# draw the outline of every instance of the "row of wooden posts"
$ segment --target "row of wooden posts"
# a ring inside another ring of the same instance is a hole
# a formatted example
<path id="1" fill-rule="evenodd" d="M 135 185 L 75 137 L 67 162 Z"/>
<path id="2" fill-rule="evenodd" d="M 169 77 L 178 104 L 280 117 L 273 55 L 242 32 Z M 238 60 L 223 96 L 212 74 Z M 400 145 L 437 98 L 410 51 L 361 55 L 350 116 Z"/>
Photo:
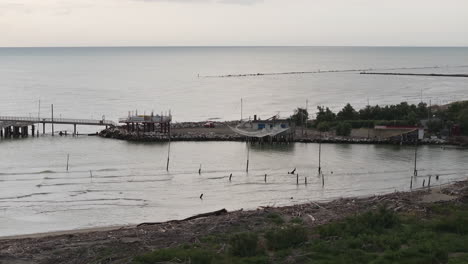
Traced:
<path id="1" fill-rule="evenodd" d="M 29 134 L 28 130 L 28 126 L 20 125 L 14 125 L 10 126 L 7 126 L 2 129 L 0 129 L 0 138 L 8 138 L 15 137 L 13 138 L 22 137 L 27 137 Z M 35 127 L 36 126 L 32 125 L 31 130 L 31 135 L 35 136 Z"/>
<path id="2" fill-rule="evenodd" d="M 34 137 L 35 136 L 39 136 L 39 130 L 36 130 L 36 126 L 33 124 L 29 124 L 31 125 L 13 125 L 7 126 L 2 129 L 0 129 L 0 138 L 12 138 L 27 137 L 30 135 Z M 76 124 L 74 124 L 74 130 L 73 135 L 77 135 Z M 54 126 L 52 123 L 52 136 L 54 136 L 55 135 Z M 45 134 L 45 123 L 41 123 L 43 124 L 43 134 Z M 29 126 L 31 126 L 31 134 L 29 134 Z M 67 135 L 67 131 L 65 131 L 64 134 Z M 61 131 L 59 134 L 62 135 Z"/>
<path id="3" fill-rule="evenodd" d="M 324 175 L 322 171 L 321 164 L 321 143 L 319 143 L 319 155 L 318 174 L 321 180 L 323 188 L 325 184 L 325 180 Z M 415 150 L 414 171 L 413 176 L 411 176 L 410 189 L 412 189 L 413 185 L 413 178 L 417 176 L 418 171 L 417 170 L 417 151 L 418 147 L 416 142 Z M 249 163 L 250 149 L 247 141 L 247 155 L 246 172 L 250 171 L 249 170 Z M 169 171 L 170 153 L 170 142 L 169 140 L 168 151 L 167 162 L 166 166 L 166 170 Z M 68 173 L 69 167 L 69 159 L 71 155 L 67 154 L 67 160 L 66 169 Z M 299 175 L 297 172 L 296 177 L 296 184 L 299 185 Z M 432 175 L 428 177 L 428 186 L 430 189 L 431 179 Z M 201 163 L 197 174 L 201 174 L 202 170 L 202 165 Z M 296 167 L 294 170 L 287 173 L 294 175 L 296 171 Z M 264 181 L 267 182 L 267 173 L 264 176 Z M 305 185 L 307 185 L 307 177 L 305 177 L 304 180 Z M 229 177 L 229 181 L 232 181 L 232 172 Z M 436 175 L 436 180 L 438 180 L 440 176 Z M 422 185 L 425 187 L 425 178 Z M 92 178 L 92 171 L 89 172 Z"/>

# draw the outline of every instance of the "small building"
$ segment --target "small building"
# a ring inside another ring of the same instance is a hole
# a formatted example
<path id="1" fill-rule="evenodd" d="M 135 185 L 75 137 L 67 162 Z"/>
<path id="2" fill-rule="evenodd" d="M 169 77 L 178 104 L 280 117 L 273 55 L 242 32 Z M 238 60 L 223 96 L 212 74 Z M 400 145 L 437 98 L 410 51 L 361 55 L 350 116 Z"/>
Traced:
<path id="1" fill-rule="evenodd" d="M 266 141 L 273 142 L 288 142 L 294 139 L 295 130 L 295 126 L 290 119 L 281 119 L 276 116 L 270 118 L 265 120 L 257 119 L 257 115 L 254 115 L 254 119 L 248 121 L 242 122 L 235 127 L 230 127 L 234 132 L 240 135 L 244 136 L 250 141 L 257 141 L 262 142 Z"/>
<path id="2" fill-rule="evenodd" d="M 422 140 L 424 137 L 424 128 L 416 126 L 375 126 L 376 135 L 377 133 L 380 138 L 386 138 L 392 141 L 397 142 L 414 142 L 417 140 Z"/>

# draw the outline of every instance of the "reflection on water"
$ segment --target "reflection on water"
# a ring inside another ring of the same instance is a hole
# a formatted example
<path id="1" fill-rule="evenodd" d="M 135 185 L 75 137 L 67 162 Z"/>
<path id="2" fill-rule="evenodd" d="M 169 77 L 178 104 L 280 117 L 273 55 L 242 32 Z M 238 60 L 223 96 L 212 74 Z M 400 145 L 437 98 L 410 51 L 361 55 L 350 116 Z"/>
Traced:
<path id="1" fill-rule="evenodd" d="M 249 145 L 251 151 L 262 152 L 269 152 L 269 154 L 273 153 L 288 152 L 293 152 L 295 148 L 296 144 L 286 143 L 284 144 L 253 144 Z"/>
<path id="2" fill-rule="evenodd" d="M 0 140 L 3 155 L 0 164 L 0 235 L 8 235 L 100 226 L 129 224 L 182 218 L 198 213 L 224 208 L 231 210 L 243 208 L 250 209 L 265 205 L 276 206 L 318 200 L 327 200 L 339 197 L 376 194 L 408 189 L 413 168 L 414 146 L 322 144 L 322 167 L 325 177 L 325 185 L 323 189 L 317 173 L 318 165 L 318 144 L 251 145 L 249 171 L 246 173 L 247 144 L 240 142 L 172 142 L 170 170 L 166 171 L 168 143 L 137 143 L 91 137 L 42 137 L 19 140 Z M 423 146 L 419 148 L 418 169 L 420 174 L 414 182 L 414 186 L 420 186 L 429 175 L 440 175 L 440 181 L 432 181 L 434 185 L 466 178 L 468 166 L 468 151 L 429 146 Z M 300 177 L 299 185 L 295 184 L 297 176 L 286 173 L 295 168 Z M 70 153 L 70 170 L 66 171 L 66 155 Z M 204 194 L 203 199 L 199 199 L 200 193 Z M 267 183 L 263 180 L 267 173 Z M 198 173 L 201 164 L 202 172 Z M 306 176 L 308 184 L 304 184 Z"/>

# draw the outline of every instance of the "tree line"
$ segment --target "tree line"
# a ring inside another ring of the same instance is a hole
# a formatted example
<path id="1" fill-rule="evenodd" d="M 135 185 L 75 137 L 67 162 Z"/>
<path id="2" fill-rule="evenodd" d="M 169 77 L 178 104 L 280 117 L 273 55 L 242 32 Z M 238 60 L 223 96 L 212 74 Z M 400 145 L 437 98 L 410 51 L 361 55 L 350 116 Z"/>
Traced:
<path id="1" fill-rule="evenodd" d="M 438 133 L 443 129 L 450 129 L 453 125 L 458 124 L 464 134 L 468 134 L 468 101 L 463 101 L 454 103 L 444 106 L 436 106 L 429 107 L 426 103 L 422 102 L 418 104 L 410 104 L 406 102 L 402 102 L 398 104 L 382 106 L 377 105 L 371 106 L 369 105 L 364 108 L 357 110 L 349 103 L 344 106 L 339 112 L 335 113 L 329 107 L 321 106 L 317 106 L 316 118 L 308 125 L 323 131 L 328 131 L 334 128 L 338 135 L 349 135 L 351 128 L 372 128 L 376 125 L 385 125 L 412 126 L 421 125 L 421 120 L 428 120 L 427 125 L 432 132 Z M 309 114 L 307 110 L 303 108 L 297 108 L 291 118 L 296 125 L 303 126 L 309 118 Z"/>

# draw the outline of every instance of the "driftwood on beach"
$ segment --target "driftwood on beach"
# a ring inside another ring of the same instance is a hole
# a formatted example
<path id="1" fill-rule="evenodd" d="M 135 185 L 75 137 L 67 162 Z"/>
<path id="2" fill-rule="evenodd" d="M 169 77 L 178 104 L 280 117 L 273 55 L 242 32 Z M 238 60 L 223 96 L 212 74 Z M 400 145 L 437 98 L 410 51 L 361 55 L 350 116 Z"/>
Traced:
<path id="1" fill-rule="evenodd" d="M 227 210 L 223 208 L 223 209 L 211 212 L 199 214 L 180 220 L 174 220 L 163 222 L 145 222 L 138 225 L 136 226 L 138 227 L 148 225 L 156 225 L 165 223 L 169 223 L 182 222 L 196 219 L 201 218 L 212 216 L 219 216 L 225 214 L 229 213 L 228 212 Z"/>

